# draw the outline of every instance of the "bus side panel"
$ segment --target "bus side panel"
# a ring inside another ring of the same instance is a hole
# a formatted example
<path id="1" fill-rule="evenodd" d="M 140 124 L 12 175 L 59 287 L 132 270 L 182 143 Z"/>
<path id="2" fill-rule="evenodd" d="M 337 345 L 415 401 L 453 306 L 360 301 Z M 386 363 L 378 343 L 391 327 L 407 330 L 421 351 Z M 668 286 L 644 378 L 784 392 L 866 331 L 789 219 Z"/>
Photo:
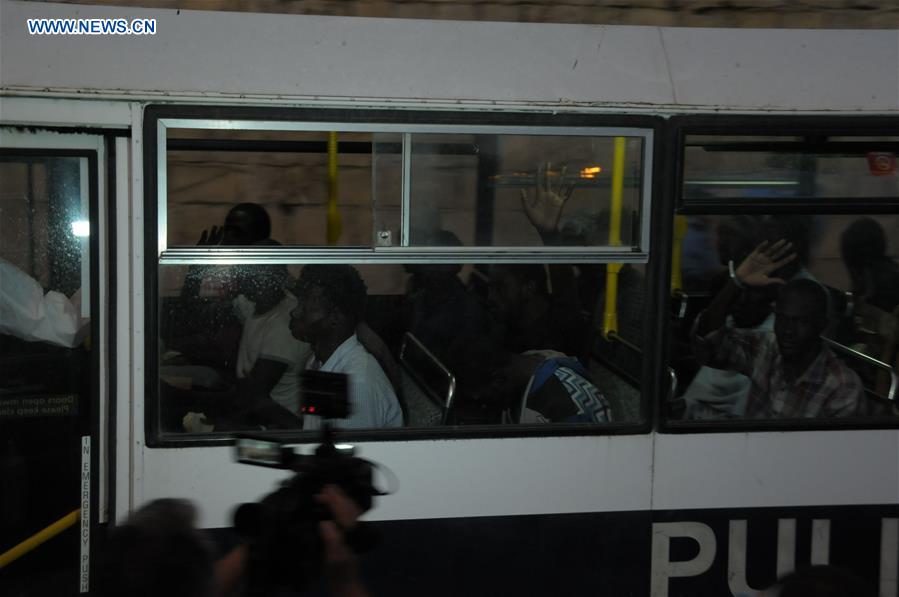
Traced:
<path id="1" fill-rule="evenodd" d="M 369 523 L 378 536 L 375 548 L 361 557 L 363 579 L 373 594 L 444 597 L 510 595 L 534 596 L 683 597 L 754 597 L 786 573 L 816 564 L 831 564 L 859 578 L 869 593 L 881 597 L 899 597 L 896 580 L 899 567 L 899 505 L 838 507 L 720 509 L 616 512 L 381 521 Z M 217 529 L 211 534 L 227 546 L 236 540 L 231 530 Z"/>

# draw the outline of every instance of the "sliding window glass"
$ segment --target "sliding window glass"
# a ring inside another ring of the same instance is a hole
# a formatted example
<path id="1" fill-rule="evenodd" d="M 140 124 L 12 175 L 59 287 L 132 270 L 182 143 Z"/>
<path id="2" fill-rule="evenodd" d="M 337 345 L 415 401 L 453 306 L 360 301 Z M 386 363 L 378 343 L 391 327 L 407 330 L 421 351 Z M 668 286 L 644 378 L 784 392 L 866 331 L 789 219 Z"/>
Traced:
<path id="1" fill-rule="evenodd" d="M 395 194 L 401 182 L 400 137 L 394 134 L 312 131 L 232 131 L 175 128 L 167 130 L 166 175 L 166 231 L 169 246 L 246 246 L 273 240 L 282 245 L 368 247 L 373 245 L 373 207 L 381 193 Z"/>

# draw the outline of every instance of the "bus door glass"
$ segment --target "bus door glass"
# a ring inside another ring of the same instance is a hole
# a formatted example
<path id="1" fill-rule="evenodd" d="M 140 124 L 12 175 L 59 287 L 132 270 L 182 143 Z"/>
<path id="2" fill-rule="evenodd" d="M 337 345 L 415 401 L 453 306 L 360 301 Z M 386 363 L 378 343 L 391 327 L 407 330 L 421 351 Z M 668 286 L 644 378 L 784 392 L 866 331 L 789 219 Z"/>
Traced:
<path id="1" fill-rule="evenodd" d="M 51 133 L 26 133 L 0 128 L 0 553 L 0 574 L 13 595 L 85 593 L 90 584 L 90 539 L 98 521 L 98 468 L 99 338 L 97 252 L 99 164 L 104 164 L 102 137 Z M 26 547 L 28 538 L 37 539 L 38 547 Z"/>

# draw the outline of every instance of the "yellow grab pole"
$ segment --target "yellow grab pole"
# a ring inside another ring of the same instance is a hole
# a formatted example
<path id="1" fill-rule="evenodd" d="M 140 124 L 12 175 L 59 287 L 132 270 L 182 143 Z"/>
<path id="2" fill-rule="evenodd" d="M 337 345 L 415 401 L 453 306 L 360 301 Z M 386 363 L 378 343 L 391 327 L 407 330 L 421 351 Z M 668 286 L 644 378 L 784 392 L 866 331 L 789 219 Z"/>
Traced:
<path id="1" fill-rule="evenodd" d="M 621 245 L 621 223 L 623 196 L 626 138 L 622 137 L 615 137 L 614 143 L 609 230 L 609 246 L 617 246 Z M 603 334 L 606 339 L 618 331 L 617 306 L 618 282 L 619 273 L 622 267 L 621 263 L 608 263 L 606 267 L 605 303 L 603 323 Z"/>
<path id="2" fill-rule="evenodd" d="M 672 295 L 683 289 L 682 270 L 682 245 L 688 229 L 688 222 L 686 217 L 678 215 L 674 219 L 672 255 L 671 288 Z"/>
<path id="3" fill-rule="evenodd" d="M 328 200 L 326 222 L 326 236 L 328 245 L 336 245 L 341 234 L 342 230 L 342 218 L 337 206 L 338 188 L 338 183 L 337 179 L 338 171 L 337 132 L 329 132 L 328 139 L 328 181 L 329 185 Z"/>
<path id="4" fill-rule="evenodd" d="M 80 509 L 76 509 L 37 533 L 0 555 L 0 568 L 4 567 L 36 548 L 48 540 L 74 525 L 79 519 Z"/>

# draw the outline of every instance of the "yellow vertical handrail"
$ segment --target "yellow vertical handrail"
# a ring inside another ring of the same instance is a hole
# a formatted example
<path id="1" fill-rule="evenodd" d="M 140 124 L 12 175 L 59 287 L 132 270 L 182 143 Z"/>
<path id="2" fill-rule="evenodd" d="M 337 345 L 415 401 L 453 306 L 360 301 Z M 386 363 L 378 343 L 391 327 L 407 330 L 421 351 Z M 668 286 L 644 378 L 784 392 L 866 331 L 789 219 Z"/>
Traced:
<path id="1" fill-rule="evenodd" d="M 0 555 L 0 568 L 3 568 L 36 548 L 45 542 L 77 523 L 80 517 L 80 509 L 76 509 L 47 527 L 36 533 Z"/>
<path id="2" fill-rule="evenodd" d="M 328 245 L 336 245 L 342 232 L 342 218 L 337 204 L 338 192 L 338 155 L 337 132 L 329 132 L 328 137 L 328 200 L 326 222 L 326 237 Z"/>
<path id="3" fill-rule="evenodd" d="M 621 245 L 621 225 L 624 179 L 626 141 L 625 137 L 615 137 L 614 142 L 609 229 L 609 246 L 617 246 Z M 623 265 L 619 263 L 608 263 L 606 269 L 605 304 L 603 322 L 603 335 L 607 339 L 618 331 L 617 303 L 619 273 Z"/>

